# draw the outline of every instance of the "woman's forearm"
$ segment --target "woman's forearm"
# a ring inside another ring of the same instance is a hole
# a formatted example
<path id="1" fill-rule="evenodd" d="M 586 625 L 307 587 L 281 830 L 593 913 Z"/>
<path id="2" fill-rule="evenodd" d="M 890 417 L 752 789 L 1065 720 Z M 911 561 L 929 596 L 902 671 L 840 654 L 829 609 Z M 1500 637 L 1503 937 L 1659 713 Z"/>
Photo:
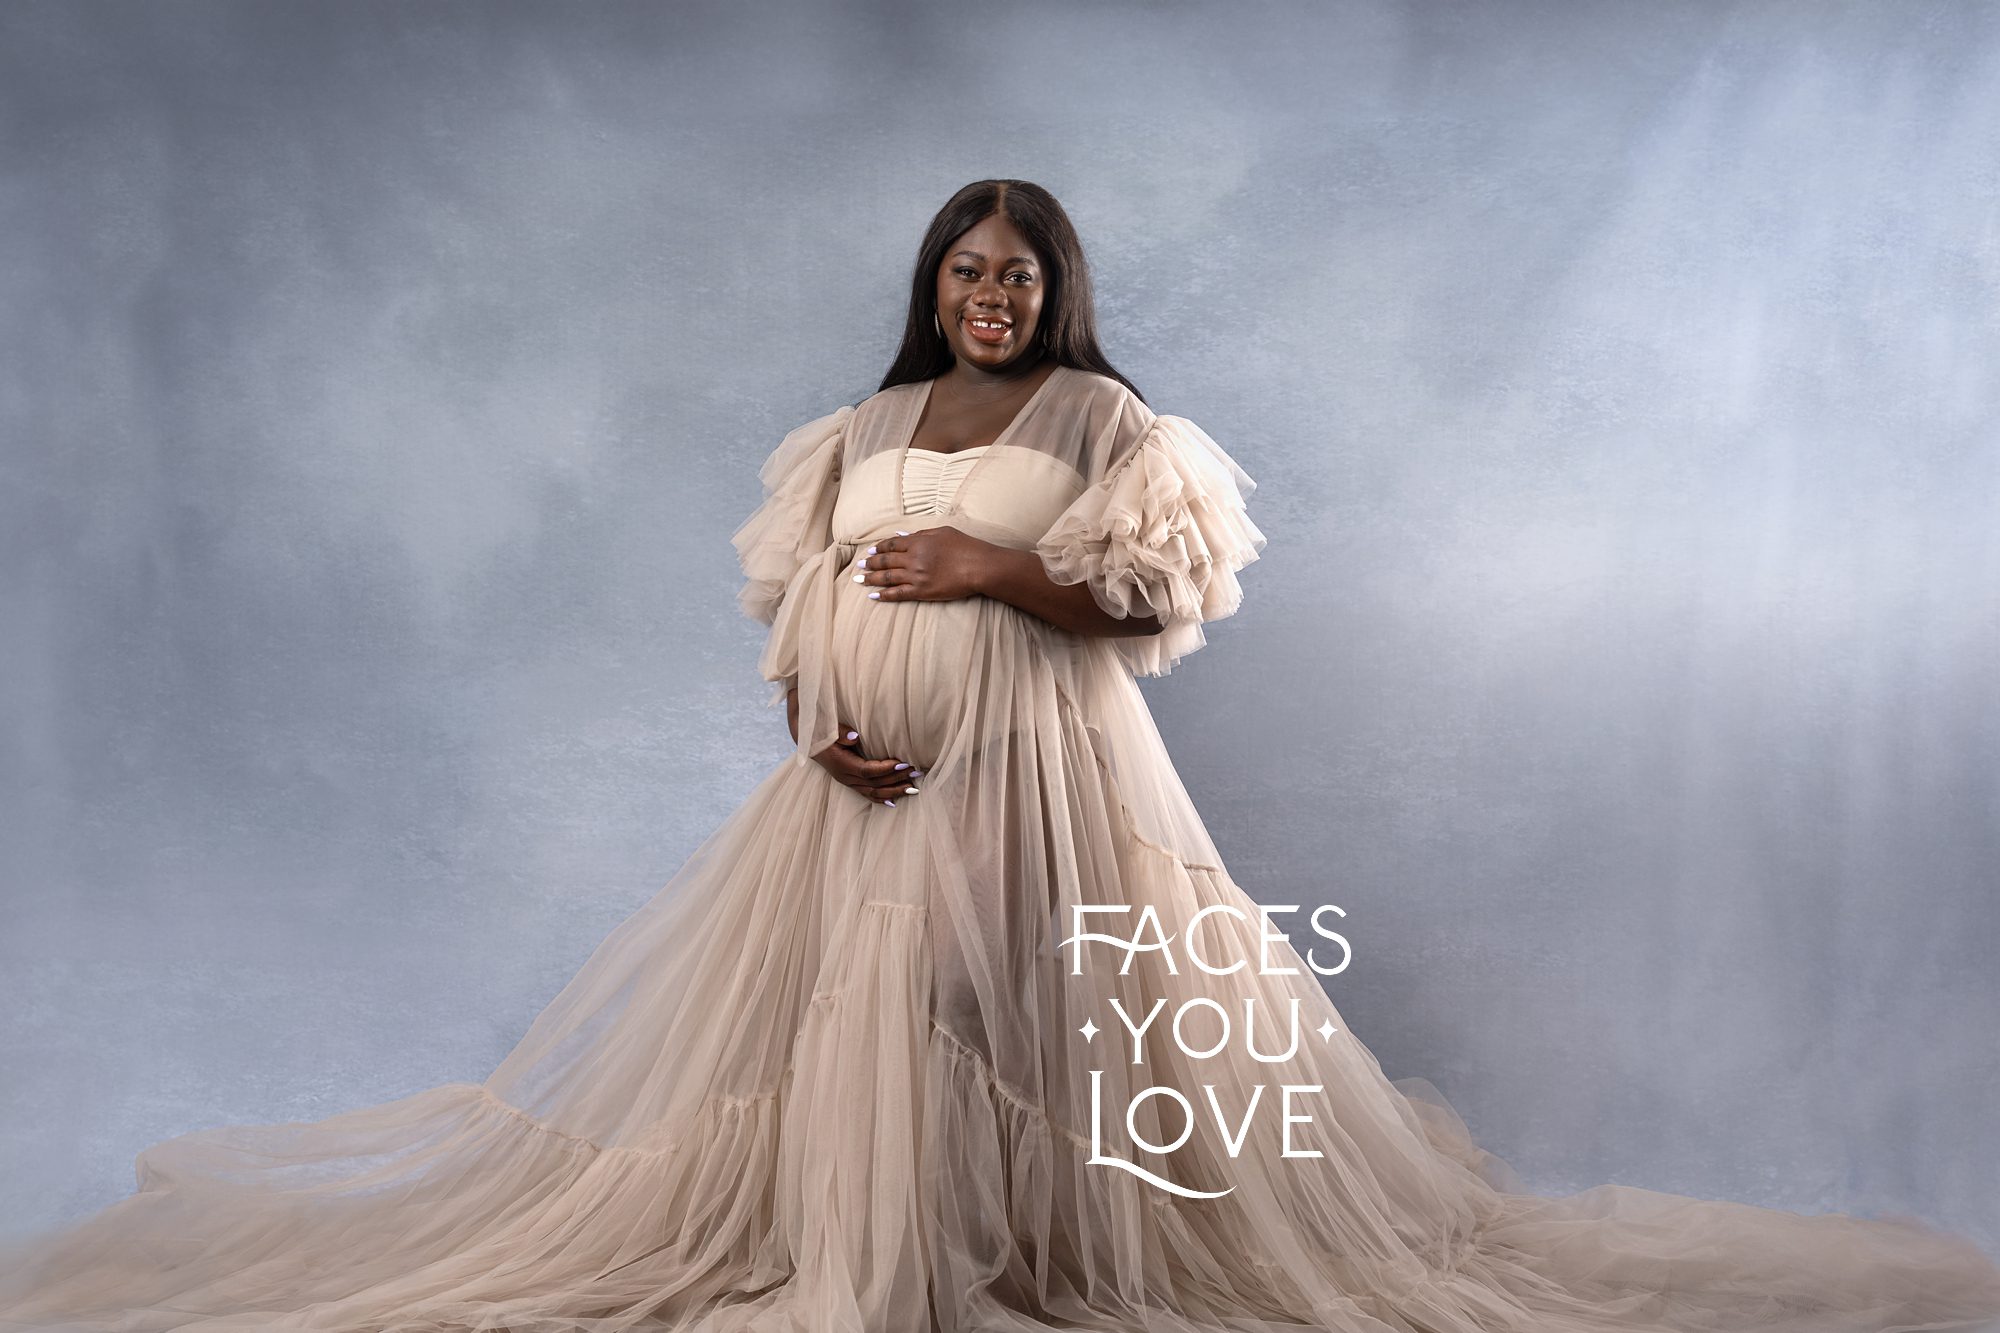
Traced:
<path id="1" fill-rule="evenodd" d="M 1063 586 L 1050 580 L 1040 556 L 1034 551 L 997 547 L 981 565 L 977 591 L 1035 615 L 1072 632 L 1091 636 L 1124 637 L 1157 633 L 1164 627 L 1155 615 L 1120 618 L 1110 615 L 1097 603 L 1086 582 Z"/>

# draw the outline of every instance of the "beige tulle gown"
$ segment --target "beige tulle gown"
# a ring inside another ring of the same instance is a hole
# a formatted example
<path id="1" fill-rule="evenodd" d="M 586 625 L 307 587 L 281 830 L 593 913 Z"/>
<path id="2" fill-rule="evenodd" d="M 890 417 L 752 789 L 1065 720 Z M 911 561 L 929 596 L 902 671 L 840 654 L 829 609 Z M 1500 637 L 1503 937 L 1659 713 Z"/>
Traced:
<path id="1" fill-rule="evenodd" d="M 5 1330 L 240 1330 L 845 1333 L 1066 1329 L 1374 1333 L 1881 1333 L 1974 1328 L 2000 1316 L 2000 1271 L 1968 1241 L 1915 1222 L 1804 1215 L 1610 1185 L 1555 1199 L 1528 1196 L 1421 1080 L 1392 1084 L 1332 1006 L 1313 966 L 1337 967 L 1339 949 L 1298 915 L 1264 917 L 1223 865 L 1156 732 L 1133 676 L 1164 672 L 1239 604 L 1238 573 L 1266 543 L 1243 506 L 1253 481 L 1192 421 L 1155 413 L 1111 378 L 1060 367 L 991 446 L 953 461 L 909 449 L 929 385 L 897 386 L 796 429 L 764 464 L 765 501 L 736 534 L 749 613 L 771 624 L 762 675 L 801 694 L 799 742 L 647 905 L 612 933 L 484 1084 L 456 1083 L 316 1122 L 203 1130 L 145 1150 L 133 1196 L 7 1257 L 0 1320 Z M 1112 614 L 1158 612 L 1167 628 L 1154 637 L 1080 637 L 995 599 L 875 602 L 850 567 L 873 539 L 937 524 L 1040 555 L 1058 582 L 1084 582 Z M 807 759 L 842 726 L 926 771 L 893 809 L 858 796 Z M 1071 936 L 1078 903 L 1130 909 L 1088 916 L 1088 933 L 1131 938 L 1149 918 L 1172 947 L 1131 952 Z"/>

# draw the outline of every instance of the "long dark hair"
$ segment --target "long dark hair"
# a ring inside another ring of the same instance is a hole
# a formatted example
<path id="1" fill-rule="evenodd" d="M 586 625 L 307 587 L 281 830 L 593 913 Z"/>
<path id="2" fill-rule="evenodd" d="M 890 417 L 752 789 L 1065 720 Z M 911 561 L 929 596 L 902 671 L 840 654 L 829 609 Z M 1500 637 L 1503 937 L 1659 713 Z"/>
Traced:
<path id="1" fill-rule="evenodd" d="M 914 265 L 908 314 L 901 346 L 877 390 L 933 378 L 951 367 L 955 356 L 937 328 L 936 278 L 948 245 L 987 217 L 1002 213 L 1026 237 L 1041 262 L 1047 285 L 1037 338 L 1043 355 L 1064 366 L 1098 372 L 1123 384 L 1144 402 L 1139 390 L 1109 363 L 1099 346 L 1092 286 L 1087 263 L 1074 227 L 1060 203 L 1045 188 L 1021 179 L 986 179 L 968 184 L 953 195 L 928 224 Z"/>

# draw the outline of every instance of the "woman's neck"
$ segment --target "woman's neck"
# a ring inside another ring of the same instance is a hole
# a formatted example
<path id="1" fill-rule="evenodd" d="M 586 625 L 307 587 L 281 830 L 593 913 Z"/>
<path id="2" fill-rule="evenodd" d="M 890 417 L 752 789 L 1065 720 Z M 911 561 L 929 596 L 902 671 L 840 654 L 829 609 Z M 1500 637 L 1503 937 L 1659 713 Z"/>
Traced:
<path id="1" fill-rule="evenodd" d="M 1046 355 L 1037 354 L 1031 359 L 1024 358 L 1021 364 L 1011 364 L 996 372 L 969 366 L 964 360 L 957 360 L 941 377 L 948 380 L 957 395 L 965 399 L 1002 398 L 1016 391 L 1023 382 L 1032 380 L 1039 374 L 1052 368 Z"/>

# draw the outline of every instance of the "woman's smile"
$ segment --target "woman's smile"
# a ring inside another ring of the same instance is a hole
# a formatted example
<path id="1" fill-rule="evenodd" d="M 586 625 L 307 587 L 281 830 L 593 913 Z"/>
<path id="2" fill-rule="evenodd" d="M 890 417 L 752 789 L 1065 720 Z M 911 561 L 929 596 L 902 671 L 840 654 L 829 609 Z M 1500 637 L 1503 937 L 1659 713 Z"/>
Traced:
<path id="1" fill-rule="evenodd" d="M 973 316 L 965 319 L 964 323 L 969 335 L 979 341 L 993 345 L 997 345 L 1005 341 L 1011 332 L 1011 321 L 1002 321 L 983 316 Z"/>

